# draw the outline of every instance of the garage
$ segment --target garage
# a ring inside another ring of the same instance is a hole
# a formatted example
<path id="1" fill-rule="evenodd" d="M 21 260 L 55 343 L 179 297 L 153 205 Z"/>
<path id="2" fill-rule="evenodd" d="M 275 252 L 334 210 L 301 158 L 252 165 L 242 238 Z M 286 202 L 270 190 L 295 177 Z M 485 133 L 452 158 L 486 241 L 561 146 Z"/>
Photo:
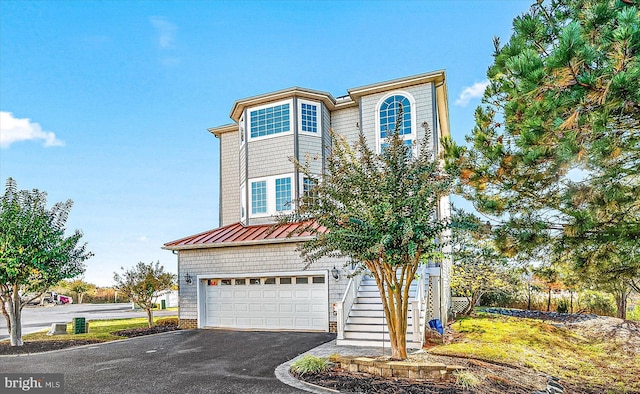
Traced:
<path id="1" fill-rule="evenodd" d="M 225 275 L 201 280 L 202 291 L 204 298 L 202 319 L 204 327 L 270 330 L 329 331 L 328 296 L 327 272 L 303 273 Z"/>

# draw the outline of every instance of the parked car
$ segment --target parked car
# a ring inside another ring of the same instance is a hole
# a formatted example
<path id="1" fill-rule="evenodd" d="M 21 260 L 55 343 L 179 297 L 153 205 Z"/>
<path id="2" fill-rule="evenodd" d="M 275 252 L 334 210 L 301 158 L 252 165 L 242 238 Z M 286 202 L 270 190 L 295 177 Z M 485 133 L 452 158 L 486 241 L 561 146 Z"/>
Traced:
<path id="1" fill-rule="evenodd" d="M 55 292 L 45 292 L 38 297 L 32 299 L 29 303 L 31 305 L 59 305 L 63 304 L 72 303 L 73 301 L 71 297 L 59 294 Z M 23 299 L 29 299 L 35 295 L 33 294 L 30 294 L 23 296 Z"/>

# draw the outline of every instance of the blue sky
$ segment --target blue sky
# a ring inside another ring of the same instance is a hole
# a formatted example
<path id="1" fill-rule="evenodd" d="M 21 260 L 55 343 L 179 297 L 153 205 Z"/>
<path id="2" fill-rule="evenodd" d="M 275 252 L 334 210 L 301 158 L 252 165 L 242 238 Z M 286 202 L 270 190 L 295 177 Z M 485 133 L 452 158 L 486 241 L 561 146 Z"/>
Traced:
<path id="1" fill-rule="evenodd" d="M 219 172 L 219 144 L 206 128 L 230 123 L 229 114 L 234 100 L 298 85 L 330 93 L 335 97 L 344 95 L 349 88 L 441 69 L 447 71 L 451 130 L 455 139 L 461 141 L 473 128 L 473 116 L 491 60 L 494 35 L 508 40 L 513 18 L 527 10 L 531 1 L 456 1 L 226 2 L 218 1 L 1 1 L 0 10 L 0 175 L 2 187 L 9 176 L 17 180 L 19 189 L 37 188 L 48 192 L 49 204 L 71 198 L 75 203 L 67 227 L 82 230 L 94 257 L 87 261 L 86 280 L 99 285 L 112 285 L 113 272 L 139 262 L 159 261 L 170 271 L 176 272 L 176 257 L 159 247 L 166 242 L 218 226 Z"/>

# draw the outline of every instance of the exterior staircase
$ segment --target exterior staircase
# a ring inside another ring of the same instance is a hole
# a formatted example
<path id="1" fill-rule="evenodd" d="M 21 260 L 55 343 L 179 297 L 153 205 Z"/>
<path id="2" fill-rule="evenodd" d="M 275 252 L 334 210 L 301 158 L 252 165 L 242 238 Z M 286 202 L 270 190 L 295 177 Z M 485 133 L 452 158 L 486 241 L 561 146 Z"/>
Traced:
<path id="1" fill-rule="evenodd" d="M 343 303 L 338 307 L 338 332 L 337 345 L 366 346 L 379 347 L 390 346 L 387 324 L 379 292 L 375 280 L 368 276 L 353 278 L 348 286 L 357 286 L 357 293 L 352 289 L 352 295 L 348 287 Z M 421 348 L 426 316 L 426 310 L 425 295 L 427 290 L 424 280 L 413 280 L 410 289 L 410 297 L 408 309 L 407 334 L 407 348 Z M 414 327 L 414 321 L 419 321 L 418 325 Z M 343 323 L 340 328 L 341 318 Z M 421 285 L 423 290 L 419 291 Z"/>

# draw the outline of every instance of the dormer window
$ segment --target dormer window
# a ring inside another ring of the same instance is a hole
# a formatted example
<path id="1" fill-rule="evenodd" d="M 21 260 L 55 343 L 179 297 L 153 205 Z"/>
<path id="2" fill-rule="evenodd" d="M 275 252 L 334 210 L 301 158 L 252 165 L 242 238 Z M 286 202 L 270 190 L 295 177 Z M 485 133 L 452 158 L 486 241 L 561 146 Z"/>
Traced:
<path id="1" fill-rule="evenodd" d="M 376 116 L 377 130 L 376 138 L 378 151 L 379 153 L 386 144 L 385 140 L 389 133 L 394 131 L 399 122 L 399 135 L 404 139 L 406 144 L 410 145 L 416 140 L 415 117 L 415 102 L 412 96 L 405 92 L 395 92 L 383 97 L 379 102 Z"/>
<path id="2" fill-rule="evenodd" d="M 288 101 L 275 104 L 258 107 L 249 111 L 249 122 L 250 140 L 272 136 L 278 134 L 287 133 L 291 133 L 291 102 Z"/>

